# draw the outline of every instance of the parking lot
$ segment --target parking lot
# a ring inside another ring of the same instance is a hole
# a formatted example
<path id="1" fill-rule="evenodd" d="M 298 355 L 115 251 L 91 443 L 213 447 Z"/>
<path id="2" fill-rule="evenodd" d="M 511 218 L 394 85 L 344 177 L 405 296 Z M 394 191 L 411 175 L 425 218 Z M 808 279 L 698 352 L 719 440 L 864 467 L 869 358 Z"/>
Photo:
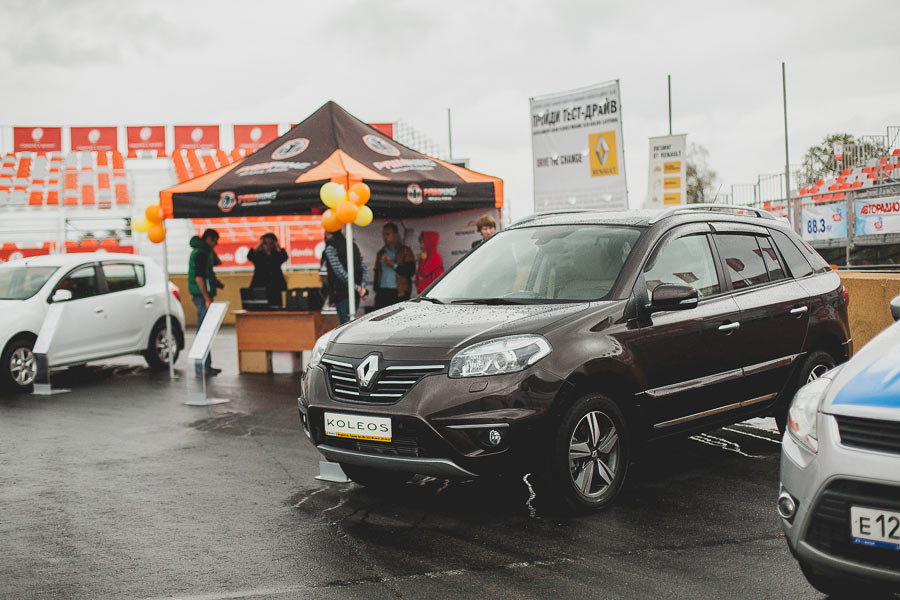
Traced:
<path id="1" fill-rule="evenodd" d="M 422 597 L 767 598 L 816 598 L 785 545 L 774 506 L 778 482 L 779 438 L 771 421 L 757 420 L 656 447 L 638 464 L 617 506 L 600 514 L 567 518 L 546 510 L 525 479 L 459 482 L 419 478 L 388 496 L 355 485 L 317 481 L 319 456 L 299 430 L 296 408 L 297 376 L 237 374 L 233 329 L 222 329 L 214 349 L 214 362 L 225 371 L 210 381 L 210 395 L 232 399 L 229 403 L 202 408 L 183 405 L 196 380 L 183 357 L 178 381 L 148 371 L 140 359 L 122 359 L 56 373 L 53 385 L 73 391 L 53 396 L 3 396 L 0 405 L 0 598 L 418 598 Z"/>

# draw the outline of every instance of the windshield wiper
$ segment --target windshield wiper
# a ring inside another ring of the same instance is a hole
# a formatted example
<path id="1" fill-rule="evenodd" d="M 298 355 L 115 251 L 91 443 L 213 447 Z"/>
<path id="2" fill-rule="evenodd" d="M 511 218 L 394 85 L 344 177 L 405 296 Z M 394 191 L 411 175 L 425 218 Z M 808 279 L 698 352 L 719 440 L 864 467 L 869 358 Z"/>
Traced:
<path id="1" fill-rule="evenodd" d="M 469 298 L 467 299 L 459 299 L 451 301 L 451 304 L 471 304 L 494 305 L 517 305 L 526 304 L 529 302 L 517 299 L 501 298 Z"/>
<path id="2" fill-rule="evenodd" d="M 446 303 L 441 300 L 437 298 L 424 296 L 419 296 L 418 299 L 420 301 L 426 301 L 441 305 L 446 304 Z"/>

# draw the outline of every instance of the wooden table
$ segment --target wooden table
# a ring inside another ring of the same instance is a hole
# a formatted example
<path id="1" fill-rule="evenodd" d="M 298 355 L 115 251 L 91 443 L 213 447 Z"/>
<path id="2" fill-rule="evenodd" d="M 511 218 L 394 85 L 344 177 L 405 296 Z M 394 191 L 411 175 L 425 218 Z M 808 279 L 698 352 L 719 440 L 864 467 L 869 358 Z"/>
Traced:
<path id="1" fill-rule="evenodd" d="M 336 315 L 324 315 L 317 311 L 256 311 L 234 310 L 240 372 L 271 372 L 271 352 L 299 352 L 312 349 L 316 341 L 320 336 L 338 325 Z"/>

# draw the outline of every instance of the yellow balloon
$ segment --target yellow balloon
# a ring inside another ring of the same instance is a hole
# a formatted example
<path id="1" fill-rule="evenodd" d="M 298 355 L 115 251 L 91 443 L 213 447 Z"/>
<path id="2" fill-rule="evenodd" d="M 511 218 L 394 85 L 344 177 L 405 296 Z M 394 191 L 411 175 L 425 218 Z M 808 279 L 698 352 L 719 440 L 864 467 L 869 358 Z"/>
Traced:
<path id="1" fill-rule="evenodd" d="M 358 182 L 350 187 L 349 194 L 349 199 L 359 206 L 365 205 L 370 200 L 370 189 L 368 185 L 362 182 Z"/>
<path id="2" fill-rule="evenodd" d="M 147 232 L 148 237 L 151 242 L 155 244 L 161 243 L 165 239 L 166 235 L 166 231 L 163 225 L 159 224 L 153 224 Z"/>
<path id="3" fill-rule="evenodd" d="M 358 214 L 354 222 L 355 225 L 362 227 L 369 225 L 372 221 L 374 216 L 372 211 L 369 207 L 364 205 L 359 207 Z"/>
<path id="4" fill-rule="evenodd" d="M 353 223 L 358 214 L 359 208 L 354 203 L 348 200 L 346 200 L 341 202 L 335 210 L 335 213 L 339 221 L 343 223 Z"/>
<path id="5" fill-rule="evenodd" d="M 325 205 L 331 208 L 336 208 L 340 203 L 346 199 L 346 192 L 343 186 L 334 182 L 327 182 L 320 188 L 320 197 Z"/>
<path id="6" fill-rule="evenodd" d="M 138 219 L 133 219 L 131 224 L 133 231 L 142 233 L 147 232 L 151 225 L 144 217 L 139 217 Z"/>

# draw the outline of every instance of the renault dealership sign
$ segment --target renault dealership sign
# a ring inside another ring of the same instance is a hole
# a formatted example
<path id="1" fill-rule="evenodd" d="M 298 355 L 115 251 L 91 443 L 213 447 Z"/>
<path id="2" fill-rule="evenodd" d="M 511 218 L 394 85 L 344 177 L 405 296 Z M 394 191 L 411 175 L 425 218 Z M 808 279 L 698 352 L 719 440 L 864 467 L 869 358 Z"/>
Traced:
<path id="1" fill-rule="evenodd" d="M 585 208 L 607 210 L 624 210 L 628 207 L 621 119 L 621 105 L 618 80 L 579 90 L 534 98 L 530 100 L 533 154 L 534 194 L 534 212 L 570 208 Z"/>
<path id="2" fill-rule="evenodd" d="M 645 208 L 661 208 L 665 206 L 686 204 L 686 188 L 685 184 L 686 164 L 686 134 L 650 138 L 649 159 L 648 194 Z"/>

